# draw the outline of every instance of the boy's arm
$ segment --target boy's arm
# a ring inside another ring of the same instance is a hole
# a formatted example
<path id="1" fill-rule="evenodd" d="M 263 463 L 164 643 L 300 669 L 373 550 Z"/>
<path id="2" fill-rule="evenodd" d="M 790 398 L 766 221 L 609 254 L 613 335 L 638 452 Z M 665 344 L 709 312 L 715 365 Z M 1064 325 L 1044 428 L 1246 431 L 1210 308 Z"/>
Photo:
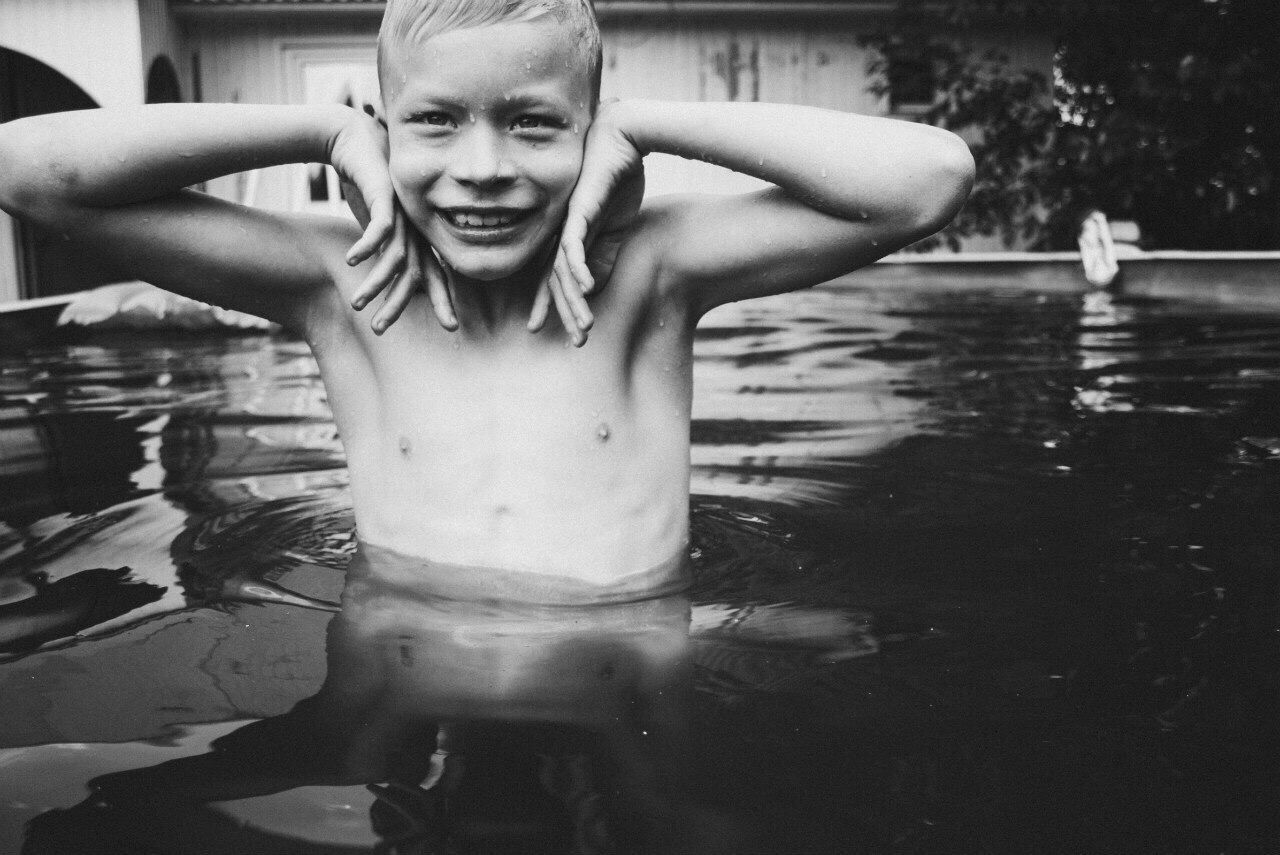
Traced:
<path id="1" fill-rule="evenodd" d="M 208 105 L 160 105 L 49 114 L 0 125 L 0 208 L 95 251 L 121 276 L 146 280 L 179 294 L 260 315 L 291 325 L 301 325 L 311 295 L 332 284 L 349 245 L 348 263 L 367 260 L 396 229 L 395 202 L 375 121 L 349 108 L 212 104 Z M 363 235 L 354 224 L 335 218 L 284 214 L 241 206 L 183 188 L 219 176 L 281 163 L 332 162 L 369 202 L 371 220 Z M 379 259 L 369 276 L 395 277 L 391 259 Z"/>
<path id="2" fill-rule="evenodd" d="M 927 125 L 798 106 L 755 103 L 691 103 L 623 101 L 603 105 L 590 132 L 582 175 L 572 201 L 557 267 L 589 289 L 592 284 L 580 249 L 609 191 L 649 152 L 663 152 L 707 161 L 772 182 L 773 187 L 743 195 L 662 197 L 651 204 L 644 218 L 664 281 L 684 290 L 698 314 L 719 304 L 807 287 L 854 270 L 942 228 L 962 206 L 972 184 L 974 163 L 966 145 L 956 135 Z"/>

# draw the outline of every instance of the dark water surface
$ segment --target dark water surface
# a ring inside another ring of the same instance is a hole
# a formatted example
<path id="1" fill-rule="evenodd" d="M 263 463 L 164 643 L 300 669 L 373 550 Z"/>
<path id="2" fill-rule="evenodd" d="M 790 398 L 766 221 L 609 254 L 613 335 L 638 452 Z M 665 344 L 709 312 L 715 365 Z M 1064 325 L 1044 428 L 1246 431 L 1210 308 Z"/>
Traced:
<path id="1" fill-rule="evenodd" d="M 277 336 L 102 338 L 0 358 L 0 853 L 139 853 L 764 852 L 779 853 L 1277 853 L 1280 836 L 1280 318 L 1176 304 L 1066 295 L 880 292 L 833 286 L 716 311 L 699 329 L 693 432 L 693 589 L 686 595 L 584 608 L 439 599 L 355 550 L 343 458 L 314 363 L 303 345 Z"/>

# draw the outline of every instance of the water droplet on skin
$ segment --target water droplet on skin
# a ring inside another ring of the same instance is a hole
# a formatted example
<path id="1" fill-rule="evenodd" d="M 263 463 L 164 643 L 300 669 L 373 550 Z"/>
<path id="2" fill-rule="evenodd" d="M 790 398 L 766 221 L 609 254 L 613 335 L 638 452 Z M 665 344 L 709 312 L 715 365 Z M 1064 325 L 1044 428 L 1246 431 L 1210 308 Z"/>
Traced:
<path id="1" fill-rule="evenodd" d="M 572 127 L 572 133 L 576 135 L 577 134 L 578 134 L 580 129 L 578 124 L 575 123 Z"/>
<path id="2" fill-rule="evenodd" d="M 532 68 L 532 64 L 527 62 L 525 63 L 526 70 L 531 70 Z"/>
<path id="3" fill-rule="evenodd" d="M 659 327 L 663 327 L 665 326 L 665 322 L 663 319 L 659 319 L 658 324 Z"/>
<path id="4" fill-rule="evenodd" d="M 596 433 L 597 438 L 602 442 L 604 442 L 608 440 L 610 436 L 610 430 L 607 423 L 601 422 L 598 427 Z"/>
<path id="5" fill-rule="evenodd" d="M 825 167 L 821 171 L 821 177 L 826 178 L 828 175 L 828 171 Z"/>
<path id="6" fill-rule="evenodd" d="M 763 166 L 764 162 L 764 160 L 765 159 L 761 158 L 757 161 L 759 166 Z"/>
<path id="7" fill-rule="evenodd" d="M 474 124 L 475 122 L 476 124 L 476 117 L 474 113 L 469 113 L 468 116 L 470 122 Z"/>
<path id="8" fill-rule="evenodd" d="M 865 220 L 869 218 L 868 212 L 864 211 L 859 211 L 859 215 L 861 219 Z"/>
<path id="9" fill-rule="evenodd" d="M 877 247 L 879 246 L 879 242 L 873 240 L 871 243 L 873 247 Z"/>
<path id="10" fill-rule="evenodd" d="M 408 438 L 403 436 L 399 438 L 399 449 L 402 455 L 407 455 L 410 453 L 411 445 Z"/>
<path id="11" fill-rule="evenodd" d="M 581 109 L 585 109 L 585 102 L 584 102 L 580 100 L 578 103 L 578 107 Z"/>

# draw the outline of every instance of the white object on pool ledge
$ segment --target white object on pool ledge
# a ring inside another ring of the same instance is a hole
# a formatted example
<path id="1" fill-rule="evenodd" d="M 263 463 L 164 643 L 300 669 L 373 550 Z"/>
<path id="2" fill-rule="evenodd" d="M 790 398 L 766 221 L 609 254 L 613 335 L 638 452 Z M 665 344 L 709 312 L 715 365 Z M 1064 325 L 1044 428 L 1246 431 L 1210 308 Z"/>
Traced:
<path id="1" fill-rule="evenodd" d="M 78 295 L 66 306 L 56 322 L 60 326 L 71 324 L 110 329 L 203 329 L 224 328 L 247 329 L 270 329 L 273 324 L 262 318 L 200 302 L 168 292 L 144 282 L 136 281 L 102 286 Z"/>
<path id="2" fill-rule="evenodd" d="M 1110 226 L 1106 217 L 1101 211 L 1093 210 L 1081 223 L 1078 241 L 1084 273 L 1088 282 L 1095 287 L 1104 288 L 1111 285 L 1119 273 L 1119 267 Z"/>

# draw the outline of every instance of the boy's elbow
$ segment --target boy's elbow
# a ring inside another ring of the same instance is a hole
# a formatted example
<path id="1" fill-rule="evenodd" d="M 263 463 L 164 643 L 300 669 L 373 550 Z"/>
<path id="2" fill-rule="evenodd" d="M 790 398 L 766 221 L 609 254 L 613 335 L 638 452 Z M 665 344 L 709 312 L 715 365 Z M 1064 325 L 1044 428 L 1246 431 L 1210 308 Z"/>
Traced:
<path id="1" fill-rule="evenodd" d="M 976 171 L 975 161 L 967 144 L 957 135 L 945 131 L 934 157 L 926 192 L 930 202 L 921 213 L 921 227 L 927 234 L 931 234 L 947 226 L 959 212 L 968 198 L 974 183 Z"/>
<path id="2" fill-rule="evenodd" d="M 32 221 L 40 222 L 53 216 L 60 200 L 68 197 L 78 178 L 74 171 L 60 164 L 55 155 L 56 147 L 53 140 L 46 140 L 38 129 L 24 126 L 26 122 L 17 121 L 0 125 L 0 209 L 13 216 Z"/>

